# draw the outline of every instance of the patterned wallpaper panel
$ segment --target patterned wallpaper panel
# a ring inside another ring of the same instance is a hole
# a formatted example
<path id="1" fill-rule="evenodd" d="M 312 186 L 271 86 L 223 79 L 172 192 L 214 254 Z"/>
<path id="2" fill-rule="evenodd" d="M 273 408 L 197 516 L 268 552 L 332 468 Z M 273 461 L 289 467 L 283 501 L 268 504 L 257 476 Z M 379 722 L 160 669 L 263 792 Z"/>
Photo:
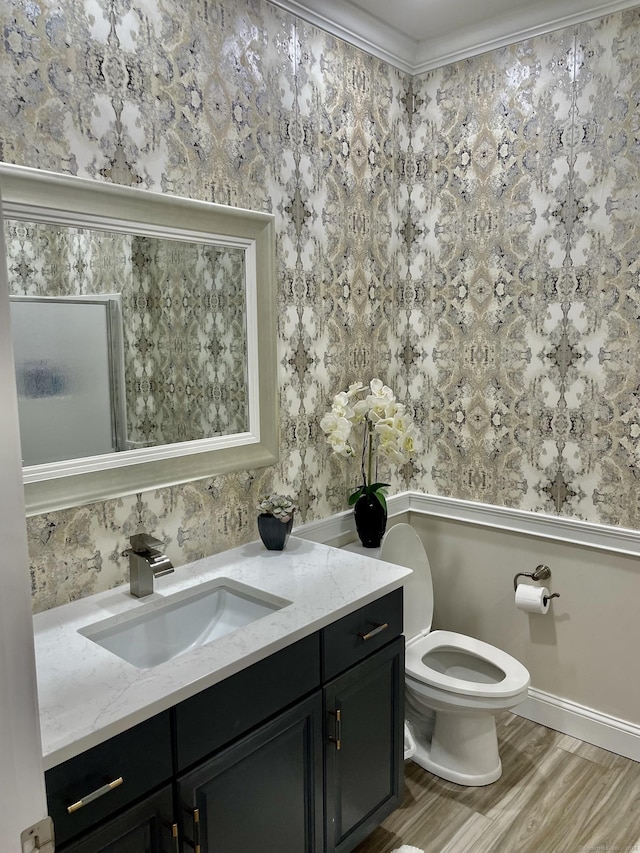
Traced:
<path id="1" fill-rule="evenodd" d="M 123 288 L 123 312 L 125 324 L 125 374 L 129 415 L 129 439 L 140 444 L 164 444 L 246 431 L 248 423 L 246 384 L 246 337 L 244 321 L 244 251 L 195 243 L 136 236 L 132 240 L 133 273 L 130 286 Z"/>
<path id="2" fill-rule="evenodd" d="M 35 610 L 126 581 L 125 538 L 141 526 L 157 533 L 176 564 L 256 538 L 255 500 L 271 487 L 297 495 L 302 519 L 321 518 L 343 508 L 359 473 L 330 455 L 317 425 L 333 394 L 353 381 L 381 376 L 414 408 L 422 433 L 422 450 L 404 469 L 385 472 L 394 491 L 407 488 L 640 528 L 637 443 L 640 432 L 635 355 L 640 349 L 638 317 L 639 169 L 640 11 L 636 9 L 478 56 L 413 79 L 262 0 L 156 0 L 143 4 L 109 0 L 18 3 L 6 0 L 0 11 L 5 35 L 0 62 L 0 157 L 13 162 L 275 213 L 277 226 L 281 463 L 274 469 L 246 472 L 28 519 Z"/>
<path id="3" fill-rule="evenodd" d="M 638 367 L 639 352 L 640 142 L 640 13 L 638 9 L 531 40 L 414 79 L 416 95 L 413 146 L 417 177 L 411 188 L 413 241 L 409 276 L 418 298 L 401 307 L 407 314 L 405 374 L 428 402 L 427 448 L 411 484 L 446 495 L 640 529 Z"/>

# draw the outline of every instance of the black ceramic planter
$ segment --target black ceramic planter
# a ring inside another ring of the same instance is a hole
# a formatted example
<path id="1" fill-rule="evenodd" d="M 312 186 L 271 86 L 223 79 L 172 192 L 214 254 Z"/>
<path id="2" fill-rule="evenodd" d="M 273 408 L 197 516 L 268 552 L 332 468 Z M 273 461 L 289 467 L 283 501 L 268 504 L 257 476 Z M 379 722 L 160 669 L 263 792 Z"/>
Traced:
<path id="1" fill-rule="evenodd" d="M 293 525 L 293 517 L 284 522 L 272 515 L 265 513 L 258 515 L 258 528 L 260 536 L 265 546 L 269 550 L 284 550 Z"/>
<path id="2" fill-rule="evenodd" d="M 378 547 L 385 533 L 387 518 L 387 512 L 375 495 L 362 495 L 356 502 L 354 506 L 354 515 L 357 532 L 363 546 L 373 548 Z"/>

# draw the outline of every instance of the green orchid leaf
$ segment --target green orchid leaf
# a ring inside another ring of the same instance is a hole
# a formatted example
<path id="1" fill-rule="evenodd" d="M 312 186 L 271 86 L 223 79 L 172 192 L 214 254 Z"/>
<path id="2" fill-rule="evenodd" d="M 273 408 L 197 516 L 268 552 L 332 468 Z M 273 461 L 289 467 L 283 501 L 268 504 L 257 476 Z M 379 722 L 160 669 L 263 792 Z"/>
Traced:
<path id="1" fill-rule="evenodd" d="M 359 498 L 365 493 L 365 487 L 361 486 L 349 496 L 348 501 L 348 505 L 350 506 L 354 505 Z"/>
<path id="2" fill-rule="evenodd" d="M 386 498 L 384 493 L 380 488 L 373 493 L 384 509 L 387 510 Z"/>
<path id="3" fill-rule="evenodd" d="M 372 484 L 367 487 L 367 494 L 375 494 L 381 489 L 389 487 L 390 484 L 378 482 Z"/>

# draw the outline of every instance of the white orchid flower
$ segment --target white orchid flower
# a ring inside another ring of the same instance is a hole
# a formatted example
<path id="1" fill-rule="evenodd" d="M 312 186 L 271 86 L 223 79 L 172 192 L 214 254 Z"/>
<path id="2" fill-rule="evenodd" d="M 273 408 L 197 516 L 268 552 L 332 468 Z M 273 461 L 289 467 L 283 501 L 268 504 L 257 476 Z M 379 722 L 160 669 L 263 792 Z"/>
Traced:
<path id="1" fill-rule="evenodd" d="M 405 431 L 401 441 L 401 446 L 404 453 L 410 456 L 414 454 L 416 450 L 419 437 L 417 429 L 414 424 L 410 424 L 408 428 Z"/>
<path id="2" fill-rule="evenodd" d="M 354 415 L 355 418 L 354 423 L 360 423 L 368 416 L 369 410 L 369 406 L 366 400 L 360 400 L 355 403 L 353 407 Z"/>
<path id="3" fill-rule="evenodd" d="M 381 445 L 380 452 L 386 457 L 400 465 L 405 464 L 409 459 L 399 450 L 393 445 Z"/>
<path id="4" fill-rule="evenodd" d="M 332 411 L 334 415 L 348 419 L 352 418 L 354 414 L 354 411 L 351 405 L 350 398 L 346 392 L 341 392 L 334 397 L 332 407 Z"/>
<path id="5" fill-rule="evenodd" d="M 327 440 L 336 454 L 348 457 L 353 456 L 354 452 L 348 440 L 351 432 L 351 422 L 345 417 L 338 415 L 332 411 L 323 416 L 320 422 L 320 426 L 327 436 Z"/>
<path id="6" fill-rule="evenodd" d="M 375 475 L 375 458 L 377 454 L 399 465 L 405 464 L 415 449 L 418 439 L 418 432 L 405 405 L 397 401 L 393 391 L 379 379 L 372 379 L 367 387 L 361 382 L 352 383 L 346 391 L 340 392 L 333 398 L 331 410 L 321 418 L 320 425 L 333 451 L 338 455 L 345 457 L 362 456 L 363 487 L 370 486 Z M 362 427 L 357 455 L 352 445 L 352 432 L 355 427 Z"/>
<path id="7" fill-rule="evenodd" d="M 336 431 L 328 435 L 327 439 L 333 450 L 338 455 L 348 457 L 353 457 L 354 453 L 353 449 L 343 435 Z"/>

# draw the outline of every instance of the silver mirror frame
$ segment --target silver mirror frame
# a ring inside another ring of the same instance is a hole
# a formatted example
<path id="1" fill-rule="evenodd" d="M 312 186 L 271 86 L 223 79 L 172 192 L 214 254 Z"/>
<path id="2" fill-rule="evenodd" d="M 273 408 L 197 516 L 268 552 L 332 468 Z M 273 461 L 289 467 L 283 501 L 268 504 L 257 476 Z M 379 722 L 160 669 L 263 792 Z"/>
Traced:
<path id="1" fill-rule="evenodd" d="M 225 473 L 274 465 L 278 461 L 279 445 L 277 393 L 275 242 L 275 219 L 274 215 L 30 168 L 0 163 L 0 193 L 3 216 L 8 219 L 20 219 L 178 239 L 218 242 L 245 248 L 248 366 L 249 430 L 241 433 L 23 468 L 27 516 L 119 497 L 154 488 L 162 488 Z"/>

